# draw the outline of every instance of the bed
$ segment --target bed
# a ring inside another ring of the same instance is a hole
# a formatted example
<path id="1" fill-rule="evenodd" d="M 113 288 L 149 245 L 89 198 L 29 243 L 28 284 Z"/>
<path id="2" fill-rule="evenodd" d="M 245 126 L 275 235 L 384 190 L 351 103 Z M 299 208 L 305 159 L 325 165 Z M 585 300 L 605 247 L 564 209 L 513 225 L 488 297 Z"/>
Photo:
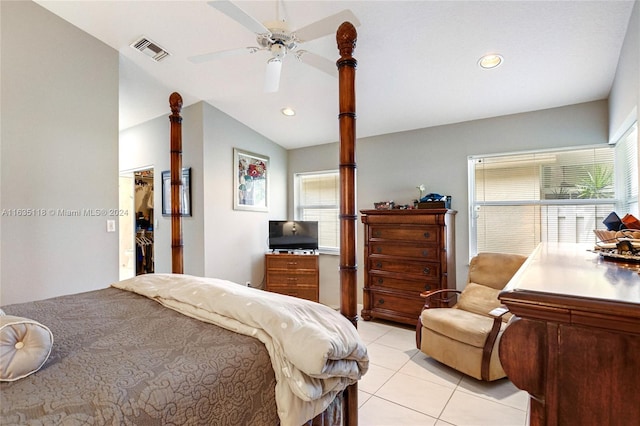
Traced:
<path id="1" fill-rule="evenodd" d="M 1 336 L 0 406 L 1 424 L 81 424 L 182 425 L 189 424 L 228 425 L 357 425 L 357 381 L 369 366 L 365 347 L 357 338 L 355 208 L 355 60 L 352 56 L 357 34 L 353 25 L 344 22 L 337 31 L 339 84 L 340 168 L 341 202 L 340 212 L 341 240 L 340 266 L 341 296 L 340 313 L 312 302 L 253 289 L 217 279 L 187 276 L 183 273 L 180 205 L 181 135 L 181 98 L 176 92 L 170 96 L 171 148 L 172 234 L 172 274 L 150 274 L 119 282 L 106 289 L 3 307 L 5 316 L 0 316 Z M 33 351 L 40 356 L 33 369 L 8 375 L 7 360 L 15 356 L 32 337 L 40 340 Z"/>

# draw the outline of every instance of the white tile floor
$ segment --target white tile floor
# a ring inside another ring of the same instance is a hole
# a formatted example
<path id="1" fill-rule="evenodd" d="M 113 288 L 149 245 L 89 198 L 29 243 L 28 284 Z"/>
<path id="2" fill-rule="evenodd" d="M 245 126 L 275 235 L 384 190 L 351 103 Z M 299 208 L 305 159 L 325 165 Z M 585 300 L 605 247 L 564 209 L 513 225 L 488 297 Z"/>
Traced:
<path id="1" fill-rule="evenodd" d="M 358 324 L 358 330 L 368 349 L 370 360 L 370 369 L 359 383 L 359 424 L 366 426 L 452 426 L 526 426 L 528 422 L 528 394 L 518 389 L 507 379 L 486 383 L 469 377 L 439 363 L 415 348 L 415 329 L 389 322 L 360 320 Z"/>

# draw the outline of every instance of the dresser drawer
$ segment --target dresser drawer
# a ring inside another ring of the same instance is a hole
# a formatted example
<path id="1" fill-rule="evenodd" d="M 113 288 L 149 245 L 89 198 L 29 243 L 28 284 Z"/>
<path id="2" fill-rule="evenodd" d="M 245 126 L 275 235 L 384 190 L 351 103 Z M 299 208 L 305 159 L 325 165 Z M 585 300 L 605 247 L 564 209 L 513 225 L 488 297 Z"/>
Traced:
<path id="1" fill-rule="evenodd" d="M 300 286 L 278 285 L 269 285 L 268 291 L 309 300 L 318 302 L 318 288 L 314 286 Z"/>
<path id="2" fill-rule="evenodd" d="M 406 317 L 412 320 L 414 325 L 416 323 L 424 305 L 424 299 L 418 296 L 416 297 L 404 297 L 401 295 L 384 292 L 380 292 L 373 290 L 370 293 L 371 305 L 375 311 L 391 311 L 398 315 Z"/>
<path id="3" fill-rule="evenodd" d="M 370 272 L 377 271 L 396 272 L 411 275 L 415 278 L 420 277 L 425 279 L 440 280 L 440 264 L 436 262 L 424 262 L 389 258 L 374 256 L 369 256 L 369 268 Z"/>
<path id="4" fill-rule="evenodd" d="M 397 244 L 391 243 L 384 241 L 386 242 L 373 242 L 369 245 L 370 253 L 371 254 L 403 257 L 407 257 L 426 260 L 438 261 L 440 250 L 436 245 L 417 245 Z"/>
<path id="5" fill-rule="evenodd" d="M 436 226 L 405 226 L 371 225 L 369 230 L 371 239 L 397 240 L 400 241 L 416 241 L 434 243 L 434 244 L 438 242 L 438 236 L 439 228 Z"/>
<path id="6" fill-rule="evenodd" d="M 282 255 L 284 256 L 276 255 L 267 256 L 266 261 L 266 269 L 293 269 L 297 270 L 304 269 L 310 269 L 315 270 L 317 267 L 317 256 L 298 255 L 294 256 Z"/>
<path id="7" fill-rule="evenodd" d="M 415 325 L 425 301 L 419 294 L 425 291 L 431 291 L 456 287 L 455 267 L 454 226 L 455 211 L 448 209 L 415 209 L 399 210 L 361 210 L 364 231 L 365 245 L 363 267 L 366 268 L 364 275 L 362 319 L 366 321 L 377 318 Z"/>
<path id="8" fill-rule="evenodd" d="M 268 272 L 268 278 L 269 286 L 274 285 L 317 285 L 317 277 L 315 273 L 305 273 L 300 271 L 292 272 L 281 271 L 283 272 L 273 271 L 273 270 Z"/>
<path id="9" fill-rule="evenodd" d="M 386 274 L 378 274 L 374 272 L 369 274 L 368 281 L 368 286 L 374 290 L 379 289 L 389 289 L 405 291 L 418 295 L 424 291 L 429 291 L 441 289 L 441 284 L 439 281 L 431 280 L 414 280 L 403 278 L 398 278 L 395 276 L 389 276 Z"/>

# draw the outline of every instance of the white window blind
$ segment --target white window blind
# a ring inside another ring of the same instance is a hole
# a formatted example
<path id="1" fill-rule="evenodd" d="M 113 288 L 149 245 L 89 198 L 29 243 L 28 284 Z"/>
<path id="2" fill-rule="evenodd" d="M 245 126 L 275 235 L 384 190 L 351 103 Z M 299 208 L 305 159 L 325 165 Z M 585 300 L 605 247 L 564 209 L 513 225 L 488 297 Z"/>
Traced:
<path id="1" fill-rule="evenodd" d="M 619 201 L 618 210 L 622 212 L 629 213 L 637 217 L 639 216 L 638 205 L 638 126 L 636 122 L 621 138 L 616 144 L 616 169 L 617 191 L 619 195 Z"/>
<path id="2" fill-rule="evenodd" d="M 339 171 L 329 171 L 314 173 L 302 173 L 294 175 L 295 189 L 296 220 L 309 220 L 318 221 L 319 250 L 327 252 L 339 251 Z"/>
<path id="3" fill-rule="evenodd" d="M 541 151 L 527 153 L 469 157 L 469 190 L 471 211 L 470 224 L 470 255 L 485 251 L 516 253 L 527 255 L 542 241 L 568 242 L 596 242 L 593 230 L 605 228 L 601 222 L 614 208 L 614 150 L 607 146 L 600 146 L 576 149 Z"/>

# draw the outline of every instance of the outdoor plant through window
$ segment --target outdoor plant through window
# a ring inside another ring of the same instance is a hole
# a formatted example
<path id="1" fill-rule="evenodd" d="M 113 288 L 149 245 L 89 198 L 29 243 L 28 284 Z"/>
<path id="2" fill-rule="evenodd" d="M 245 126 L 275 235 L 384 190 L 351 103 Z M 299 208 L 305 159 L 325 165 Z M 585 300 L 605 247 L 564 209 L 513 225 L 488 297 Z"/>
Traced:
<path id="1" fill-rule="evenodd" d="M 503 155 L 469 157 L 470 195 L 471 208 L 470 229 L 470 255 L 483 251 L 509 252 L 527 255 L 541 242 L 595 242 L 594 229 L 604 229 L 602 221 L 616 206 L 615 192 L 614 149 L 610 145 Z"/>

